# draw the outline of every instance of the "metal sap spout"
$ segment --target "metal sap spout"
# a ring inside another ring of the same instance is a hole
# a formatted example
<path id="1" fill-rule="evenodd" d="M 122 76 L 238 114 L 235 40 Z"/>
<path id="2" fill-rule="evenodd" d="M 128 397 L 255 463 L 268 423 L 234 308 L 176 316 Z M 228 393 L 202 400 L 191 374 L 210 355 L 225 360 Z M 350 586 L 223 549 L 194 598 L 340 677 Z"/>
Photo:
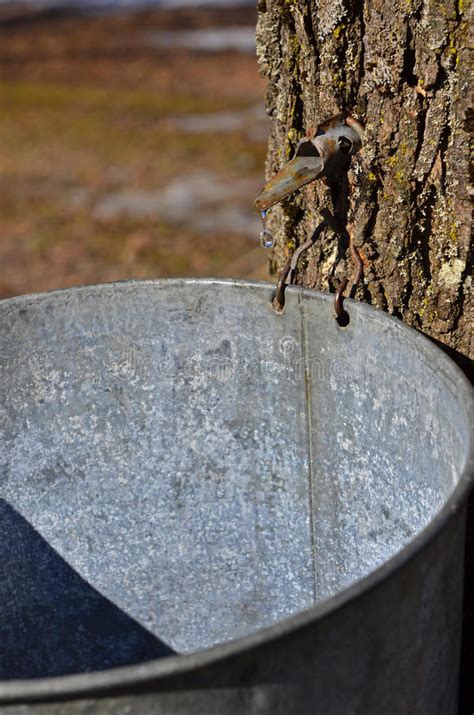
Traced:
<path id="1" fill-rule="evenodd" d="M 306 136 L 297 145 L 294 157 L 276 174 L 271 178 L 256 199 L 254 203 L 255 208 L 261 212 L 265 211 L 302 187 L 316 179 L 324 177 L 337 178 L 345 172 L 350 166 L 351 157 L 361 149 L 363 137 L 363 126 L 351 116 L 340 113 L 313 128 L 309 129 Z"/>
<path id="2" fill-rule="evenodd" d="M 322 160 L 319 156 L 317 157 L 296 156 L 275 175 L 266 185 L 255 201 L 254 205 L 258 211 L 265 211 L 306 184 L 314 180 L 320 174 L 324 167 Z"/>

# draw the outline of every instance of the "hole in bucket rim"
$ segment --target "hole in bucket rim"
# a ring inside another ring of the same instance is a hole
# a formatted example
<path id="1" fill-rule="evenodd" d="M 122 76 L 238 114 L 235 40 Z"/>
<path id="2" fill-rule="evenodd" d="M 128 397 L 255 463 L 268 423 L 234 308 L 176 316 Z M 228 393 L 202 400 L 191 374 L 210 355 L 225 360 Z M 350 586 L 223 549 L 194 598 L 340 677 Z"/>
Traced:
<path id="1" fill-rule="evenodd" d="M 340 316 L 335 316 L 336 323 L 342 328 L 346 328 L 350 323 L 350 317 L 349 313 L 345 310 L 344 309 Z"/>
<path id="2" fill-rule="evenodd" d="M 285 296 L 283 292 L 283 303 L 280 303 L 277 298 L 277 292 L 278 291 L 274 290 L 271 296 L 270 303 L 275 313 L 279 314 L 280 315 L 284 312 L 285 306 Z"/>

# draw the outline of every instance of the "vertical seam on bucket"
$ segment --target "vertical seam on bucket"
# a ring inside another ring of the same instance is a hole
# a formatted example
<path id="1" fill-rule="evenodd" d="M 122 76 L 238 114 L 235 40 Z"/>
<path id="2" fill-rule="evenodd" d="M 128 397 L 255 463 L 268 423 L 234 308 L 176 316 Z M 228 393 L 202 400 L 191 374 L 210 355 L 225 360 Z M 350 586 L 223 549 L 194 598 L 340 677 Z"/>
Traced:
<path id="1" fill-rule="evenodd" d="M 311 383 L 311 377 L 308 371 L 308 355 L 307 332 L 306 316 L 303 304 L 299 294 L 298 301 L 301 318 L 301 330 L 304 376 L 306 424 L 308 451 L 308 489 L 309 501 L 310 535 L 311 559 L 313 577 L 313 594 L 314 602 L 316 602 L 317 596 L 316 553 L 315 525 L 314 520 L 314 489 L 313 466 L 312 414 Z"/>

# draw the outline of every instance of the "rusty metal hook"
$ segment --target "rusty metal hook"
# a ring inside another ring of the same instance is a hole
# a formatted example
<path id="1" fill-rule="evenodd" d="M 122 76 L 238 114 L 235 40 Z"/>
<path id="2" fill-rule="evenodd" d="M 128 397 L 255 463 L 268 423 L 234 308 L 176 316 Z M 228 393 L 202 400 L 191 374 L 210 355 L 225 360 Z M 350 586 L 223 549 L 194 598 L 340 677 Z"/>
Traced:
<path id="1" fill-rule="evenodd" d="M 272 300 L 272 304 L 276 312 L 282 312 L 285 304 L 285 298 L 286 280 L 291 268 L 291 257 L 290 257 L 281 272 L 277 283 L 274 296 Z"/>
<path id="2" fill-rule="evenodd" d="M 343 277 L 339 284 L 338 288 L 336 290 L 334 300 L 335 317 L 338 322 L 345 321 L 347 320 L 348 315 L 343 306 L 344 295 L 343 295 L 348 283 L 347 277 Z"/>
<path id="3" fill-rule="evenodd" d="M 343 306 L 344 292 L 348 284 L 348 280 L 345 276 L 341 281 L 335 293 L 334 301 L 335 317 L 339 324 L 344 328 L 349 322 L 349 315 Z M 355 272 L 352 280 L 352 284 L 349 297 L 354 298 L 358 285 L 362 279 L 363 271 L 363 262 L 359 252 L 354 243 L 352 235 L 349 234 L 349 246 L 352 260 L 355 266 Z"/>
<path id="4" fill-rule="evenodd" d="M 297 248 L 287 262 L 280 274 L 272 303 L 273 307 L 278 313 L 283 310 L 285 302 L 285 289 L 288 284 L 292 284 L 300 257 L 304 253 L 314 244 L 321 233 L 328 225 L 324 219 L 312 233 L 311 237 Z"/>
<path id="5" fill-rule="evenodd" d="M 285 304 L 285 289 L 288 284 L 292 284 L 300 257 L 312 246 L 325 228 L 330 227 L 337 233 L 348 239 L 351 258 L 355 266 L 355 271 L 352 282 L 350 297 L 354 297 L 358 285 L 362 279 L 363 271 L 363 262 L 352 237 L 342 222 L 327 209 L 323 209 L 321 213 L 324 219 L 316 228 L 310 238 L 296 249 L 286 263 L 280 274 L 272 302 L 274 309 L 278 312 L 282 312 Z M 343 308 L 344 294 L 349 281 L 345 276 L 340 282 L 335 292 L 334 301 L 335 318 L 341 326 L 349 323 L 347 311 Z"/>

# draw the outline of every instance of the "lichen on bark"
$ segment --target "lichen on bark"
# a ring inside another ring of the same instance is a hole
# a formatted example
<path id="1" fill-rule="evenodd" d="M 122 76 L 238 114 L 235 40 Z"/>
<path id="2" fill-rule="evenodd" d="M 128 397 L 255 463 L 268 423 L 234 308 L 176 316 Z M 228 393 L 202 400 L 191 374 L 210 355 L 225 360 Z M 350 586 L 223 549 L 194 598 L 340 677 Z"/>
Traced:
<path id="1" fill-rule="evenodd" d="M 288 160 L 305 129 L 341 110 L 349 111 L 366 125 L 364 150 L 354 159 L 349 178 L 351 187 L 348 220 L 354 239 L 365 261 L 364 281 L 356 296 L 387 311 L 467 356 L 473 357 L 472 251 L 468 183 L 468 5 L 462 0 L 282 0 L 260 0 L 257 30 L 257 50 L 260 68 L 268 80 L 266 103 L 272 122 L 266 170 L 268 178 Z M 319 210 L 332 201 L 325 182 L 317 181 L 285 200 L 270 213 L 269 224 L 278 241 L 270 262 L 275 274 L 283 264 L 287 250 L 305 240 L 320 219 Z M 351 273 L 344 243 L 327 230 L 299 265 L 297 282 L 310 287 L 333 291 L 341 275 Z"/>

